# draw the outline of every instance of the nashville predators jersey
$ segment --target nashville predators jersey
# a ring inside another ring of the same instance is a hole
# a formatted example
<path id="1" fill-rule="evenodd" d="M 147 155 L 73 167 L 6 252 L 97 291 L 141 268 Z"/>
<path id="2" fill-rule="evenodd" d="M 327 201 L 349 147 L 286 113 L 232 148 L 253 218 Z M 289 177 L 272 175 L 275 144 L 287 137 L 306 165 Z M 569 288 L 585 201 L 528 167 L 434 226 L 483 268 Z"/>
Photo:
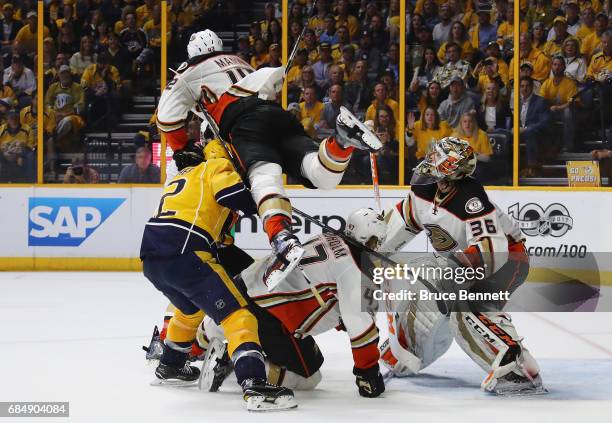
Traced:
<path id="1" fill-rule="evenodd" d="M 349 246 L 338 236 L 330 234 L 323 234 L 311 239 L 303 245 L 306 251 L 300 263 L 301 270 L 296 268 L 270 292 L 264 283 L 263 278 L 268 260 L 259 260 L 242 272 L 241 276 L 246 286 L 249 297 L 280 320 L 286 328 L 297 336 L 316 335 L 334 329 L 346 329 L 352 350 L 355 366 L 359 368 L 369 368 L 378 361 L 378 331 L 373 316 L 361 309 L 361 271 L 357 264 Z M 316 291 L 326 306 L 322 306 L 310 286 Z M 304 277 L 305 272 L 310 282 Z"/>
<path id="2" fill-rule="evenodd" d="M 508 253 L 524 254 L 523 241 L 520 230 L 514 222 L 490 201 L 482 185 L 473 178 L 469 177 L 455 182 L 451 190 L 443 196 L 439 191 L 436 184 L 422 185 L 413 185 L 406 198 L 384 214 L 387 224 L 387 237 L 382 247 L 383 251 L 398 251 L 421 231 L 425 231 L 433 248 L 438 252 L 452 254 L 463 252 L 473 266 L 484 266 L 487 276 L 500 269 L 508 259 Z M 476 263 L 469 258 L 477 258 Z"/>
<path id="3" fill-rule="evenodd" d="M 250 193 L 228 160 L 221 158 L 209 159 L 197 166 L 184 169 L 166 185 L 154 216 L 150 218 L 145 227 L 141 248 L 141 258 L 148 256 L 160 256 L 164 257 L 177 255 L 192 251 L 205 251 L 216 255 L 217 245 L 232 226 L 238 210 L 248 214 L 254 213 L 256 209 Z"/>

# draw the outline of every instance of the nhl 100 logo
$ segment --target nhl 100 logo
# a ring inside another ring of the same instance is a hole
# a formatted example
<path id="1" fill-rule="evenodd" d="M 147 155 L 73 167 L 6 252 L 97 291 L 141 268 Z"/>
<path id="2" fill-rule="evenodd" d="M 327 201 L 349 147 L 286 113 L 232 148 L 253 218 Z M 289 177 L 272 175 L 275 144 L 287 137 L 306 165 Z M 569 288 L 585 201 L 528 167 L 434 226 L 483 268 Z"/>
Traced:
<path id="1" fill-rule="evenodd" d="M 559 203 L 552 203 L 545 209 L 537 203 L 530 203 L 524 204 L 521 208 L 518 202 L 508 208 L 508 213 L 518 224 L 522 232 L 528 236 L 547 236 L 560 237 L 564 235 L 573 228 L 573 219 L 565 206 Z"/>

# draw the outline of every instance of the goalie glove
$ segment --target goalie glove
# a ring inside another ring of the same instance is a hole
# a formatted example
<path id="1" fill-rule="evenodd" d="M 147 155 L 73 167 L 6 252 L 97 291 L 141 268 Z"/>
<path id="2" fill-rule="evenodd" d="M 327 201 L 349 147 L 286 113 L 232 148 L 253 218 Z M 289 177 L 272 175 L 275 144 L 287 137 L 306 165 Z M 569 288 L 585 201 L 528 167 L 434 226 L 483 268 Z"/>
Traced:
<path id="1" fill-rule="evenodd" d="M 384 380 L 379 370 L 379 365 L 377 364 L 367 369 L 362 369 L 355 367 L 353 369 L 353 373 L 356 377 L 356 383 L 360 395 L 364 397 L 373 398 L 380 396 L 385 390 Z"/>

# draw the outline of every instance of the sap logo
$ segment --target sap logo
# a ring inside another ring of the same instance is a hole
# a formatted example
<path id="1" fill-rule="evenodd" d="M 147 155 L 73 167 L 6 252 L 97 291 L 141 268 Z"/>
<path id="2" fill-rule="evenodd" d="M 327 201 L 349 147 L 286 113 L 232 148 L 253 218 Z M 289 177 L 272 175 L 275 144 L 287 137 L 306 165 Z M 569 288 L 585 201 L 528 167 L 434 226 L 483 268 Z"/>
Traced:
<path id="1" fill-rule="evenodd" d="M 29 199 L 28 246 L 53 246 L 76 247 L 80 245 L 124 202 L 125 198 L 65 198 L 38 197 Z"/>

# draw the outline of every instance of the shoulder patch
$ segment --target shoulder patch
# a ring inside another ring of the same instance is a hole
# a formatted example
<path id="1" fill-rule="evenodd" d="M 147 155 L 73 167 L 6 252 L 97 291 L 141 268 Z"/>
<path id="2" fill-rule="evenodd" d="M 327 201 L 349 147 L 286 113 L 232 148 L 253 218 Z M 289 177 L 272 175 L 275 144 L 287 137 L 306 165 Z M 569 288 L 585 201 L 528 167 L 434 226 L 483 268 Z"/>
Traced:
<path id="1" fill-rule="evenodd" d="M 472 197 L 474 198 L 469 199 L 465 205 L 465 211 L 469 214 L 475 214 L 483 210 L 484 210 L 484 206 L 481 200 L 477 197 Z"/>

